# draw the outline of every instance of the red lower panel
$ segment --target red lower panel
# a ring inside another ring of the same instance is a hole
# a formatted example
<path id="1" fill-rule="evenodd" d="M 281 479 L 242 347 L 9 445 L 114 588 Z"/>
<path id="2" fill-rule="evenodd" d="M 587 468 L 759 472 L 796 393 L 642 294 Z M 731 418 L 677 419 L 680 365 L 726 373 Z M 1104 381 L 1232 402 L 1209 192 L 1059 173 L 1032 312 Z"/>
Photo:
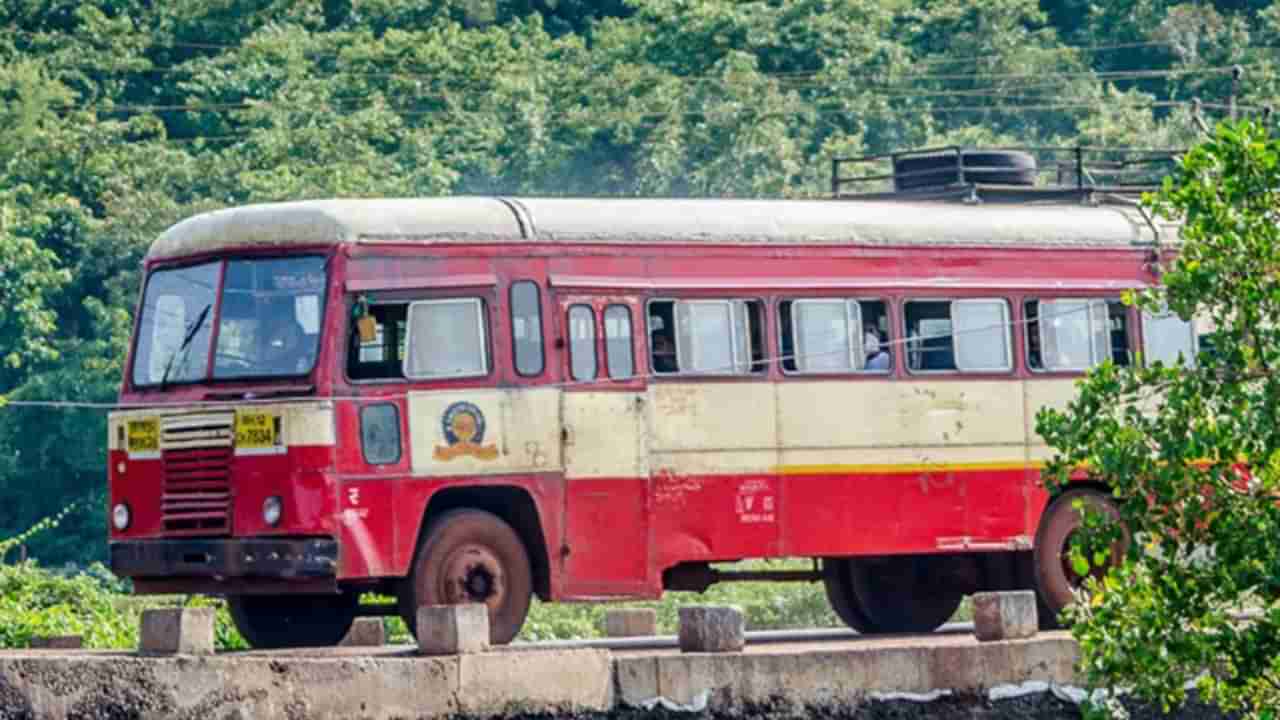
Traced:
<path id="1" fill-rule="evenodd" d="M 956 470 L 846 475 L 792 475 L 784 476 L 785 554 L 793 556 L 922 553 L 1010 545 L 1027 534 L 1027 473 L 1022 469 L 994 470 Z"/>
<path id="2" fill-rule="evenodd" d="M 649 560 L 648 546 L 649 484 L 645 479 L 606 479 L 575 479 L 567 482 L 565 527 L 565 541 L 568 551 L 565 561 L 565 593 L 569 596 L 583 596 L 642 593 L 648 580 Z"/>
<path id="3" fill-rule="evenodd" d="M 782 554 L 780 529 L 782 494 L 776 475 L 686 476 L 660 475 L 653 477 L 653 496 L 652 539 L 657 572 L 680 562 L 775 556 Z"/>
<path id="4" fill-rule="evenodd" d="M 395 541 L 395 480 L 376 478 L 343 481 L 339 486 L 337 526 L 340 545 L 339 579 L 370 577 L 383 577 L 398 574 L 394 557 Z"/>

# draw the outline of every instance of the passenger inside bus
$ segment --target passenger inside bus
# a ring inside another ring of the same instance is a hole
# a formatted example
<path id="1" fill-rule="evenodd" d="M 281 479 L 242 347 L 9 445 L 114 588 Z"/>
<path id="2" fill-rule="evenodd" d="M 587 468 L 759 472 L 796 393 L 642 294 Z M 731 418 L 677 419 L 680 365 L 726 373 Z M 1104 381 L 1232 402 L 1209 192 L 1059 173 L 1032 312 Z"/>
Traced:
<path id="1" fill-rule="evenodd" d="M 886 349 L 889 325 L 886 302 L 878 300 L 857 300 L 841 298 L 805 298 L 779 302 L 779 314 L 782 368 L 787 372 L 831 373 L 858 372 L 887 372 L 892 364 L 892 354 Z M 858 336 L 857 329 L 860 325 L 863 331 Z"/>
<path id="2" fill-rule="evenodd" d="M 673 373 L 679 370 L 675 344 L 673 337 L 674 322 L 672 316 L 672 305 L 668 303 L 654 303 L 649 317 L 651 362 L 653 373 Z"/>

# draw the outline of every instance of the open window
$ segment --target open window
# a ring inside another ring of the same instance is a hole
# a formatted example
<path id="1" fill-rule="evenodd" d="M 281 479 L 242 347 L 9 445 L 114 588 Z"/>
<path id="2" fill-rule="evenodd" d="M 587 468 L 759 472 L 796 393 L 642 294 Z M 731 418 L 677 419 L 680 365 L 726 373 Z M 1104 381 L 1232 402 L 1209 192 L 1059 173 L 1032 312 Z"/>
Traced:
<path id="1" fill-rule="evenodd" d="M 1010 310 L 1008 302 L 1002 299 L 983 298 L 956 300 L 925 300 L 907 301 L 904 311 L 907 333 L 907 352 L 908 368 L 914 372 L 1006 372 L 1012 369 Z"/>
<path id="2" fill-rule="evenodd" d="M 694 374 L 739 375 L 765 371 L 763 307 L 759 301 L 734 299 L 701 299 L 697 300 L 656 300 L 649 303 L 649 321 L 651 366 L 656 374 Z"/>
<path id="3" fill-rule="evenodd" d="M 349 378 L 355 380 L 402 379 L 405 350 L 406 326 L 408 304 L 403 302 L 380 304 L 370 304 L 367 310 L 368 316 L 373 319 L 375 331 L 372 339 L 362 339 L 354 322 L 350 332 L 347 361 Z"/>
<path id="4" fill-rule="evenodd" d="M 1128 309 L 1120 301 L 1091 298 L 1064 298 L 1026 301 L 1024 308 L 1027 323 L 1028 359 L 1030 369 L 1050 371 L 1083 371 L 1109 360 L 1119 365 L 1127 365 L 1132 360 Z"/>
<path id="5" fill-rule="evenodd" d="M 892 365 L 888 345 L 888 324 L 887 305 L 883 301 L 836 298 L 807 298 L 782 301 L 779 305 L 780 340 L 783 371 L 789 373 L 820 373 L 887 372 Z"/>
<path id="6" fill-rule="evenodd" d="M 478 298 L 458 298 L 454 299 L 416 301 L 409 305 L 407 321 L 407 351 L 404 361 L 404 376 L 413 379 L 443 379 L 482 376 L 488 374 L 488 335 L 483 302 Z"/>

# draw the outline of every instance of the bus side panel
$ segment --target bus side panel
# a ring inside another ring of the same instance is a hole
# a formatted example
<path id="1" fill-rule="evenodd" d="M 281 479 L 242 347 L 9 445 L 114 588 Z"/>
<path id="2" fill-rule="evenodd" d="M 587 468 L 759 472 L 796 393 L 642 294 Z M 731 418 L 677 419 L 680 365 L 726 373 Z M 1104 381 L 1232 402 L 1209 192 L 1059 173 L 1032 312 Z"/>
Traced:
<path id="1" fill-rule="evenodd" d="M 793 380 L 777 384 L 780 450 L 779 474 L 785 479 L 783 505 L 786 554 L 800 556 L 949 551 L 980 544 L 1014 546 L 1022 541 L 1026 515 L 1024 426 L 1020 385 L 1016 380 L 920 379 L 907 381 L 875 380 Z"/>
<path id="2" fill-rule="evenodd" d="M 732 560 L 745 557 L 768 557 L 781 555 L 778 507 L 780 503 L 777 478 L 771 473 L 708 474 L 704 473 L 679 474 L 666 470 L 656 474 L 653 480 L 653 505 L 652 534 L 656 569 L 661 570 L 681 562 Z"/>
<path id="3" fill-rule="evenodd" d="M 653 589 L 648 582 L 649 559 L 647 523 L 648 483 L 647 478 L 575 478 L 567 480 L 567 506 L 565 519 L 566 571 L 566 594 L 570 597 L 588 597 L 612 595 L 639 595 L 652 594 Z"/>

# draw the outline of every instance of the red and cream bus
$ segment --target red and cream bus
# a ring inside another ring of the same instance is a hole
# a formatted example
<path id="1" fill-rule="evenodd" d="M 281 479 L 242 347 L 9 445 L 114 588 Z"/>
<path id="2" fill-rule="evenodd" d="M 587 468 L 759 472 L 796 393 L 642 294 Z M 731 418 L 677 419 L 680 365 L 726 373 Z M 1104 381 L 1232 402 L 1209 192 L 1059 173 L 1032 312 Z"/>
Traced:
<path id="1" fill-rule="evenodd" d="M 1047 450 L 1034 431 L 1036 409 L 1066 402 L 1080 373 L 1098 362 L 1194 351 L 1194 329 L 1175 318 L 1148 318 L 1118 302 L 1123 291 L 1153 284 L 1159 236 L 1177 237 L 1126 202 L 1097 193 L 1043 194 L 1028 189 L 968 203 L 909 194 L 813 201 L 459 198 L 307 201 L 239 207 L 198 215 L 167 230 L 151 248 L 118 410 L 109 420 L 110 566 L 142 593 L 206 593 L 226 596 L 243 636 L 257 647 L 334 644 L 359 613 L 400 614 L 412 623 L 418 605 L 486 602 L 494 643 L 508 642 L 520 631 L 533 595 L 547 601 L 646 598 L 734 579 L 822 580 L 834 609 L 849 626 L 864 632 L 931 630 L 948 619 L 968 592 L 1036 587 L 1050 612 L 1068 603 L 1074 578 L 1061 556 L 1076 519 L 1072 497 L 1105 503 L 1105 489 L 1089 482 L 1051 499 L 1037 481 Z M 733 573 L 712 564 L 777 556 L 814 559 L 814 571 Z M 399 598 L 394 607 L 357 604 L 371 591 Z"/>

